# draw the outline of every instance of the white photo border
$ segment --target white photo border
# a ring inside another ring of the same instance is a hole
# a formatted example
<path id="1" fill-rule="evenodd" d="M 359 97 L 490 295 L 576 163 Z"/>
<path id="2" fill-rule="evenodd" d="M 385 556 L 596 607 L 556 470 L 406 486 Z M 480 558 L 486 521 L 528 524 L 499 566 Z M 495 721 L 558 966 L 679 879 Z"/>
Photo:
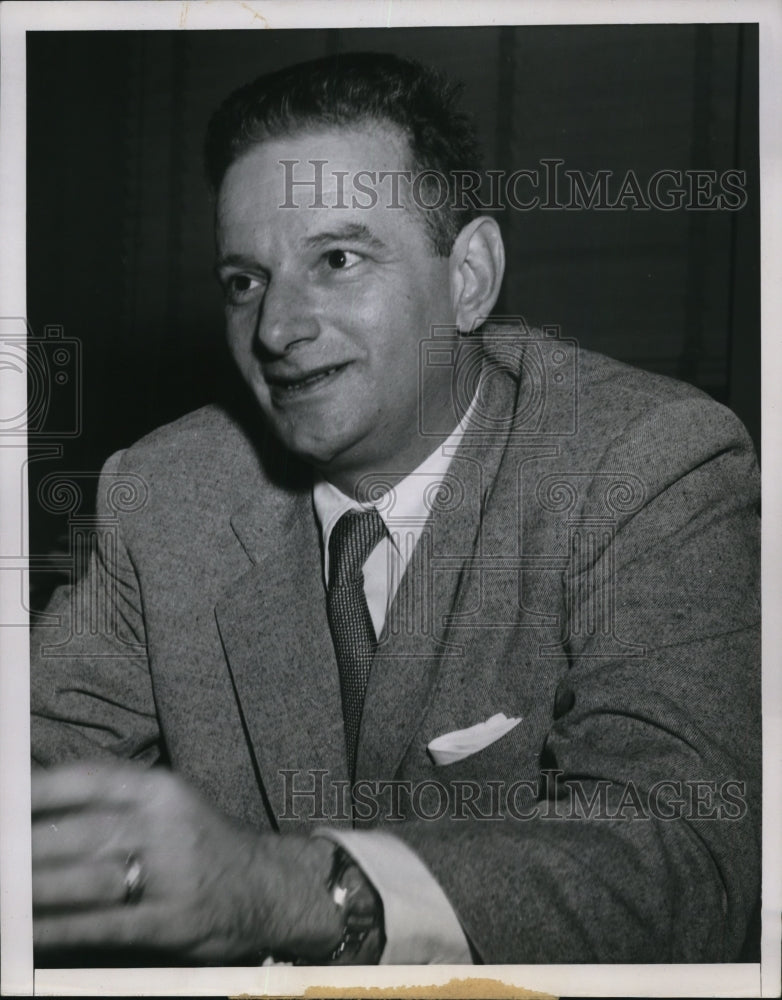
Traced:
<path id="1" fill-rule="evenodd" d="M 57 969 L 33 970 L 30 863 L 29 646 L 19 591 L 20 568 L 4 559 L 22 530 L 26 553 L 26 512 L 17 485 L 27 457 L 25 439 L 4 441 L 0 449 L 0 568 L 16 571 L 0 573 L 0 609 L 11 614 L 15 625 L 0 628 L 0 971 L 1 995 L 252 995 L 297 996 L 314 984 L 325 988 L 435 986 L 457 979 L 490 980 L 555 996 L 780 996 L 780 911 L 782 907 L 782 779 L 782 614 L 775 613 L 782 589 L 782 474 L 775 456 L 782 456 L 782 350 L 776 342 L 782 314 L 782 7 L 772 0 L 565 0 L 486 0 L 479 5 L 461 0 L 334 0 L 269 0 L 265 2 L 149 0 L 133 3 L 112 0 L 57 2 L 9 0 L 0 9 L 0 290 L 3 317 L 26 317 L 25 126 L 25 37 L 27 30 L 182 30 L 450 26 L 468 25 L 759 22 L 760 98 L 762 394 L 763 512 L 763 695 L 764 713 L 763 882 L 761 963 L 716 965 L 532 966 L 332 968 Z M 2 383 L 14 412 L 25 412 L 24 379 Z"/>

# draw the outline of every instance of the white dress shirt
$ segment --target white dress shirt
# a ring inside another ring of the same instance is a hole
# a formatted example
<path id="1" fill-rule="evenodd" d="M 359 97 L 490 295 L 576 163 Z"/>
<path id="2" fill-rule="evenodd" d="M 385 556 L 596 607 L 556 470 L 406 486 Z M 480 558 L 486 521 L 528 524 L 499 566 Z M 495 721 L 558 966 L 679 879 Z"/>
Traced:
<path id="1" fill-rule="evenodd" d="M 472 964 L 472 959 L 466 937 L 442 888 L 416 853 L 395 835 L 378 831 L 339 831 L 323 828 L 316 833 L 338 842 L 355 860 L 375 887 L 383 902 L 386 943 L 380 964 Z M 364 590 L 376 635 L 380 637 L 387 614 L 429 514 L 426 501 L 443 481 L 472 411 L 472 405 L 452 435 L 411 473 L 371 505 L 361 505 L 325 480 L 318 481 L 313 490 L 313 502 L 322 531 L 324 560 L 324 580 L 327 586 L 329 570 L 328 546 L 331 532 L 339 519 L 347 510 L 376 507 L 387 528 L 387 534 L 370 554 L 363 566 Z"/>

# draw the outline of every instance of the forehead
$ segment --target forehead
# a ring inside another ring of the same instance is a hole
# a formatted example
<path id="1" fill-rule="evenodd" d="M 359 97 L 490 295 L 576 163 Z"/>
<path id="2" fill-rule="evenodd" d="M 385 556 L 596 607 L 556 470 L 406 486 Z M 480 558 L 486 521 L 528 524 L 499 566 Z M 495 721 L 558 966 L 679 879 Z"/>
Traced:
<path id="1" fill-rule="evenodd" d="M 405 210 L 409 188 L 410 150 L 406 137 L 391 123 L 370 121 L 364 126 L 318 128 L 264 140 L 244 152 L 227 170 L 219 191 L 217 206 L 218 230 L 245 228 L 255 221 L 292 231 L 320 224 L 325 214 L 342 222 L 359 220 L 365 224 L 388 226 L 410 224 L 410 213 Z"/>

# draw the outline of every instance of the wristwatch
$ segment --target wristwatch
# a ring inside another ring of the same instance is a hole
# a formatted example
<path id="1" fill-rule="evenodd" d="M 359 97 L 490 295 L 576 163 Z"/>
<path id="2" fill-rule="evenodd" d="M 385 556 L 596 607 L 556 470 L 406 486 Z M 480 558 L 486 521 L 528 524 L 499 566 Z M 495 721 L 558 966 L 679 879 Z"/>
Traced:
<path id="1" fill-rule="evenodd" d="M 340 941 L 326 960 L 324 964 L 377 964 L 384 948 L 385 940 L 382 902 L 377 892 L 351 856 L 340 847 L 336 846 L 327 887 L 334 903 L 342 913 L 343 927 Z"/>

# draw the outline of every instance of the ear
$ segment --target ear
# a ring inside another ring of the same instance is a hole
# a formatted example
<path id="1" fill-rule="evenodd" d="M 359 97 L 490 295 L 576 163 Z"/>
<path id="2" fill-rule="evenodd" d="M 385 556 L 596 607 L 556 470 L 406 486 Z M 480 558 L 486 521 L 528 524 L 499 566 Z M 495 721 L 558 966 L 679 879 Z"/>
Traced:
<path id="1" fill-rule="evenodd" d="M 470 332 L 490 315 L 498 297 L 505 267 L 504 246 L 499 226 L 493 217 L 481 216 L 468 223 L 457 236 L 449 260 L 453 310 L 458 328 L 462 332 Z"/>

